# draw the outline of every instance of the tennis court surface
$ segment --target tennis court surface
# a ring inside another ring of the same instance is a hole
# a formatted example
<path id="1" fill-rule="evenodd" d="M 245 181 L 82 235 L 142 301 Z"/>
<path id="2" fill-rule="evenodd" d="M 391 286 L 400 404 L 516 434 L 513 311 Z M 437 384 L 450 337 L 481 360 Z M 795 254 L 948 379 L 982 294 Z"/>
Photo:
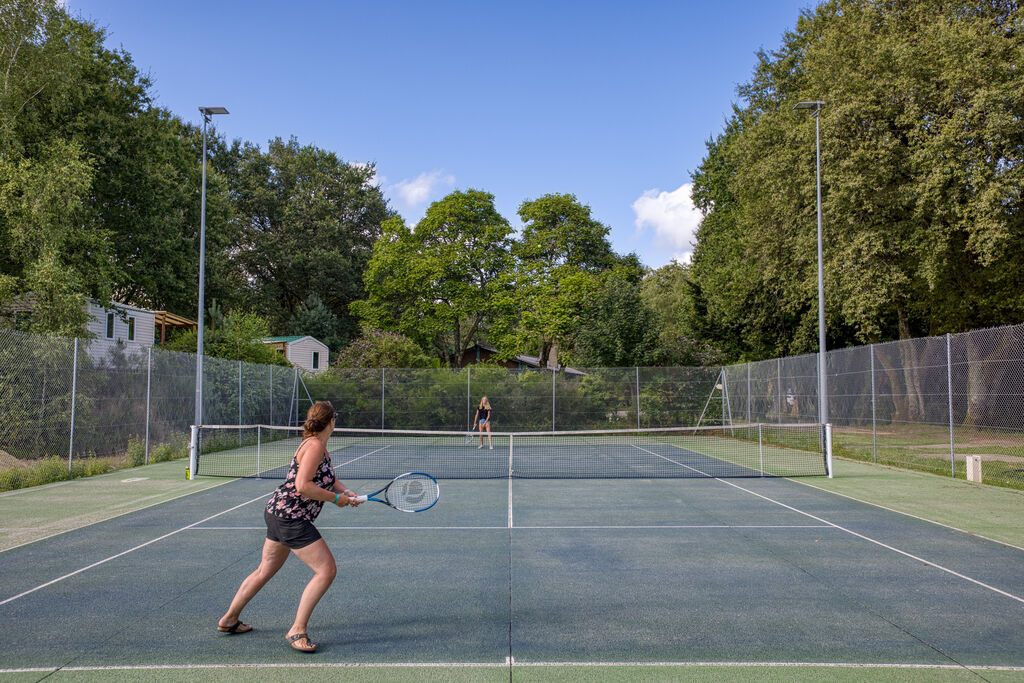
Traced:
<path id="1" fill-rule="evenodd" d="M 806 480 L 755 474 L 677 478 L 635 467 L 591 477 L 509 476 L 508 451 L 499 446 L 505 476 L 442 479 L 439 505 L 422 514 L 403 514 L 373 502 L 354 509 L 325 508 L 317 524 L 338 560 L 339 576 L 316 610 L 308 628 L 321 649 L 312 657 L 290 650 L 284 639 L 309 570 L 293 557 L 247 608 L 242 618 L 256 630 L 232 637 L 216 633 L 215 624 L 240 582 L 258 563 L 264 532 L 261 510 L 278 479 L 200 477 L 210 487 L 0 552 L 0 669 L 5 678 L 28 680 L 107 677 L 218 679 L 234 674 L 251 680 L 272 671 L 290 676 L 337 678 L 330 666 L 353 667 L 344 676 L 377 674 L 381 680 L 537 680 L 575 675 L 577 680 L 598 680 L 601 669 L 664 680 L 673 665 L 700 667 L 697 676 L 739 670 L 738 677 L 758 677 L 751 666 L 823 665 L 810 670 L 834 678 L 858 665 L 868 672 L 1005 680 L 1024 676 L 1024 550 L 808 486 Z M 76 482 L 0 498 L 4 509 L 32 509 L 66 497 Z M 145 484 L 146 467 L 126 478 L 107 478 L 110 496 Z M 377 489 L 387 477 L 346 479 L 343 466 L 338 474 L 360 493 Z M 464 457 L 490 460 L 490 449 L 463 439 Z M 699 469 L 702 465 L 645 443 L 641 448 Z M 425 454 L 419 449 L 387 467 L 400 467 Z M 537 450 L 548 464 L 571 454 Z M 616 461 L 621 444 L 613 444 L 604 457 Z"/>

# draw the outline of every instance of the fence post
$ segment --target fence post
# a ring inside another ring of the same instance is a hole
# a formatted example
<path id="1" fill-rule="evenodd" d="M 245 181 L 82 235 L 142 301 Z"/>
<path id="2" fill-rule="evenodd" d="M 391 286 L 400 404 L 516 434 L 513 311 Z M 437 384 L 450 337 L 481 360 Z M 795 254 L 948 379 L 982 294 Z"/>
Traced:
<path id="1" fill-rule="evenodd" d="M 274 425 L 273 416 L 273 365 L 269 366 L 270 376 L 270 382 L 269 387 L 270 391 L 269 396 L 270 397 L 269 404 L 270 409 L 269 412 L 269 425 Z"/>
<path id="2" fill-rule="evenodd" d="M 383 430 L 385 427 L 385 369 L 383 366 L 381 369 L 381 429 Z"/>
<path id="3" fill-rule="evenodd" d="M 555 431 L 556 427 L 555 428 L 556 421 L 555 417 L 556 401 L 556 388 L 555 382 L 556 376 L 556 372 L 552 367 L 552 431 Z"/>
<path id="4" fill-rule="evenodd" d="M 876 416 L 876 403 L 875 380 L 875 374 L 873 344 L 869 344 L 870 373 L 871 393 L 872 434 L 873 438 L 873 462 L 877 463 L 877 439 Z"/>
<path id="5" fill-rule="evenodd" d="M 636 367 L 636 393 L 637 415 L 637 428 L 641 430 L 641 419 L 640 396 L 639 369 L 640 368 Z"/>
<path id="6" fill-rule="evenodd" d="M 78 337 L 74 338 L 73 366 L 72 371 L 71 408 L 69 446 L 69 475 L 71 474 L 72 468 L 75 420 L 77 385 L 77 370 L 78 348 Z"/>
<path id="7" fill-rule="evenodd" d="M 467 374 L 467 423 L 468 431 L 472 432 L 475 425 L 472 425 L 472 412 L 471 389 L 471 364 L 466 364 Z"/>
<path id="8" fill-rule="evenodd" d="M 781 358 L 777 358 L 777 376 L 778 390 L 777 397 L 778 421 L 780 425 L 783 421 L 783 403 L 781 371 Z"/>
<path id="9" fill-rule="evenodd" d="M 239 359 L 238 364 L 238 423 L 241 427 L 243 423 L 242 414 L 243 413 L 242 406 L 242 395 L 243 391 L 242 384 L 242 361 Z M 242 446 L 242 430 L 239 428 L 239 446 Z"/>
<path id="10" fill-rule="evenodd" d="M 147 382 L 146 405 L 145 448 L 144 463 L 148 464 L 149 441 L 150 433 L 151 394 L 151 370 L 152 348 L 151 346 L 147 348 Z"/>
<path id="11" fill-rule="evenodd" d="M 746 419 L 747 424 L 751 424 L 751 363 L 749 362 L 745 365 L 747 365 L 747 421 Z"/>
<path id="12" fill-rule="evenodd" d="M 758 437 L 759 459 L 759 463 L 760 473 L 763 478 L 764 474 L 763 453 L 763 442 L 762 425 L 760 422 L 758 425 Z"/>
<path id="13" fill-rule="evenodd" d="M 953 419 L 952 396 L 951 365 L 951 333 L 946 333 L 947 376 L 948 419 L 949 429 L 950 448 L 951 468 L 951 476 L 955 477 L 955 448 Z"/>

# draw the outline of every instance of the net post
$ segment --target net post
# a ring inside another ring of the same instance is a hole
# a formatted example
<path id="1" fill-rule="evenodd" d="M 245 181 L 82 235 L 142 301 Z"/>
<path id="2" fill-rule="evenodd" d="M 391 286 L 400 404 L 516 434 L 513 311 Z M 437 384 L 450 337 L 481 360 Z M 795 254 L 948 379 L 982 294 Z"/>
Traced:
<path id="1" fill-rule="evenodd" d="M 189 458 L 188 479 L 194 479 L 195 477 L 197 468 L 198 452 L 198 445 L 199 425 L 191 425 L 189 451 Z"/>
<path id="2" fill-rule="evenodd" d="M 257 478 L 262 478 L 261 475 L 262 470 L 261 465 L 261 425 L 257 425 L 257 445 L 256 456 L 257 466 L 256 470 L 257 474 Z"/>
<path id="3" fill-rule="evenodd" d="M 828 478 L 833 478 L 833 451 L 832 428 L 831 422 L 824 425 L 825 435 L 825 447 L 826 451 L 825 455 L 826 465 L 826 469 Z"/>

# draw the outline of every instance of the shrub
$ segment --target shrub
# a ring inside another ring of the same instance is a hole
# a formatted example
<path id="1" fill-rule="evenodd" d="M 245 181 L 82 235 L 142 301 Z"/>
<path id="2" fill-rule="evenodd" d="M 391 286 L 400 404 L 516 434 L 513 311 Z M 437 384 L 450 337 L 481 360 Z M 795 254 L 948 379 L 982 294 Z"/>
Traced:
<path id="1" fill-rule="evenodd" d="M 128 443 L 126 449 L 127 466 L 131 467 L 136 467 L 145 464 L 146 460 L 145 446 L 138 440 L 132 437 Z"/>
<path id="2" fill-rule="evenodd" d="M 188 447 L 185 443 L 176 445 L 169 443 L 165 443 L 157 446 L 151 450 L 150 459 L 151 463 L 161 462 L 188 457 Z"/>
<path id="3" fill-rule="evenodd" d="M 26 486 L 27 478 L 27 470 L 19 467 L 15 467 L 0 472 L 0 491 L 6 491 L 18 489 Z"/>
<path id="4" fill-rule="evenodd" d="M 68 465 L 60 458 L 56 456 L 51 456 L 42 459 L 33 467 L 29 471 L 29 477 L 26 485 L 31 486 L 36 486 L 54 482 L 68 480 L 70 476 L 68 469 Z"/>

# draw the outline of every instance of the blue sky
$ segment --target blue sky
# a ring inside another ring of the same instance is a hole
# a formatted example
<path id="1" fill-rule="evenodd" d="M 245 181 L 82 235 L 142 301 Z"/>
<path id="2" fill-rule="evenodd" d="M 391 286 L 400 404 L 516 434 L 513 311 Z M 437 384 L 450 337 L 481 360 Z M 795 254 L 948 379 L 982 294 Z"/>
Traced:
<path id="1" fill-rule="evenodd" d="M 480 189 L 494 194 L 498 210 L 517 228 L 519 203 L 549 193 L 572 193 L 592 208 L 593 216 L 611 228 L 610 239 L 617 253 L 636 252 L 647 266 L 658 267 L 687 256 L 698 219 L 689 200 L 689 178 L 704 156 L 706 140 L 719 134 L 737 99 L 736 86 L 750 78 L 758 49 L 775 49 L 812 0 L 627 1 L 432 1 L 367 0 L 356 2 L 178 0 L 173 3 L 130 0 L 65 0 L 68 10 L 108 30 L 108 46 L 127 49 L 137 66 L 153 80 L 156 103 L 186 120 L 201 123 L 198 106 L 226 106 L 231 115 L 215 118 L 219 133 L 261 145 L 278 136 L 330 150 L 348 162 L 375 163 L 379 182 L 391 204 L 412 225 L 431 202 L 457 189 Z"/>

